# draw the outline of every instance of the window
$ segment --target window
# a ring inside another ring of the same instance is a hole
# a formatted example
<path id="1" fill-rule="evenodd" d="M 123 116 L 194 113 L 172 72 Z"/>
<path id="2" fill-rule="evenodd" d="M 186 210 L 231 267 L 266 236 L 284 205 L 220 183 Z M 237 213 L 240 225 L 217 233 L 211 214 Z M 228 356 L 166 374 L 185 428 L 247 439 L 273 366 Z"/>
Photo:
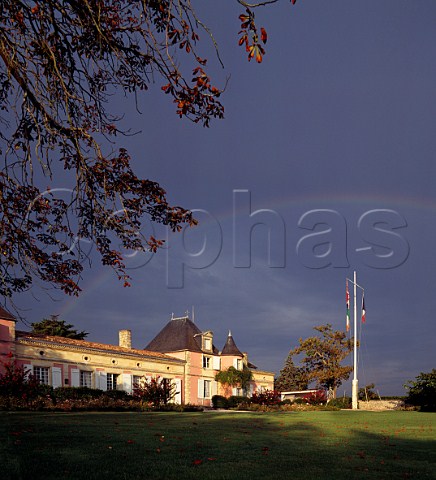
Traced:
<path id="1" fill-rule="evenodd" d="M 237 359 L 237 370 L 242 370 L 243 368 L 243 364 L 242 359 Z"/>
<path id="2" fill-rule="evenodd" d="M 49 383 L 49 368 L 47 367 L 41 367 L 35 366 L 33 370 L 34 377 L 39 381 L 39 383 L 48 385 Z"/>
<path id="3" fill-rule="evenodd" d="M 211 368 L 211 358 L 207 356 L 203 356 L 203 368 L 207 369 Z"/>
<path id="4" fill-rule="evenodd" d="M 246 396 L 246 392 L 241 388 L 240 387 L 236 387 L 234 390 L 234 395 L 239 396 Z"/>
<path id="5" fill-rule="evenodd" d="M 132 385 L 133 387 L 138 386 L 138 387 L 143 385 L 145 378 L 141 376 L 136 376 L 135 374 L 132 378 Z"/>
<path id="6" fill-rule="evenodd" d="M 118 375 L 116 374 L 111 373 L 107 373 L 107 390 L 116 390 L 117 388 L 117 379 Z"/>
<path id="7" fill-rule="evenodd" d="M 204 338 L 204 349 L 208 351 L 211 351 L 212 349 L 212 343 L 210 338 Z"/>
<path id="8" fill-rule="evenodd" d="M 80 386 L 82 387 L 86 387 L 91 388 L 92 384 L 92 373 L 89 371 L 80 371 Z"/>
<path id="9" fill-rule="evenodd" d="M 211 394 L 211 381 L 207 380 L 204 380 L 204 398 L 210 398 Z"/>

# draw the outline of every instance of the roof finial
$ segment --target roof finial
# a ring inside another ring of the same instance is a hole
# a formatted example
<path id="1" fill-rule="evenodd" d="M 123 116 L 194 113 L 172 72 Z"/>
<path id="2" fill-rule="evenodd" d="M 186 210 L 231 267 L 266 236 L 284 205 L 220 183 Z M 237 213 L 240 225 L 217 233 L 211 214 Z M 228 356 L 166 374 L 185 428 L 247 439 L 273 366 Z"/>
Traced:
<path id="1" fill-rule="evenodd" d="M 229 329 L 228 337 L 231 337 L 232 335 L 230 330 Z"/>
<path id="2" fill-rule="evenodd" d="M 171 316 L 171 320 L 175 319 L 174 318 L 174 312 L 172 312 Z"/>

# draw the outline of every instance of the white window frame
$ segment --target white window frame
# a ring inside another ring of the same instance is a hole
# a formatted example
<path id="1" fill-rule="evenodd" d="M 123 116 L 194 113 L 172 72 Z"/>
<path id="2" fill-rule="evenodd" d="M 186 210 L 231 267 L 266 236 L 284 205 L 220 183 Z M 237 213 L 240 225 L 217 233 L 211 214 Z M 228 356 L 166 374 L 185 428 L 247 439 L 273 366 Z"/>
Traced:
<path id="1" fill-rule="evenodd" d="M 211 363 L 212 365 L 212 357 L 205 355 L 203 355 L 203 358 L 202 365 L 204 369 L 210 369 L 212 368 Z"/>
<path id="2" fill-rule="evenodd" d="M 55 388 L 62 387 L 62 369 L 59 367 L 53 367 L 51 368 L 52 382 L 51 381 L 52 385 Z"/>
<path id="3" fill-rule="evenodd" d="M 80 373 L 80 387 L 85 387 L 92 388 L 92 372 L 87 370 L 81 370 Z"/>
<path id="4" fill-rule="evenodd" d="M 132 378 L 133 378 L 131 374 L 123 373 L 122 376 L 122 382 L 123 390 L 130 394 L 132 394 L 133 384 Z"/>
<path id="5" fill-rule="evenodd" d="M 107 385 L 107 391 L 112 390 L 117 390 L 117 389 L 118 381 L 117 383 L 118 378 L 118 374 L 114 373 L 107 373 L 106 379 Z"/>
<path id="6" fill-rule="evenodd" d="M 39 366 L 34 366 L 33 369 L 33 373 L 34 377 L 38 380 L 40 384 L 49 385 L 49 379 L 50 369 L 49 367 Z"/>
<path id="7" fill-rule="evenodd" d="M 211 398 L 212 396 L 212 384 L 211 380 L 204 380 L 204 398 Z"/>
<path id="8" fill-rule="evenodd" d="M 80 385 L 80 370 L 77 368 L 72 368 L 70 374 L 71 374 L 70 383 L 71 387 L 79 387 Z"/>
<path id="9" fill-rule="evenodd" d="M 142 386 L 145 381 L 145 377 L 140 375 L 133 375 L 132 378 L 132 389 L 136 386 L 134 385 Z"/>
<path id="10" fill-rule="evenodd" d="M 205 337 L 203 340 L 204 350 L 211 351 L 212 351 L 212 339 L 209 337 Z"/>

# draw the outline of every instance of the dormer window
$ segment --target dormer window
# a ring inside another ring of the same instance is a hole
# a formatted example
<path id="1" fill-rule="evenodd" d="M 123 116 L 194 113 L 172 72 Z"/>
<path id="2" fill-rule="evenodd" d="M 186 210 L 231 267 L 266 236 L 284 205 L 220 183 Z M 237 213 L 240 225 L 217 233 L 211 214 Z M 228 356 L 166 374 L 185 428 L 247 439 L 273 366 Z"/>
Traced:
<path id="1" fill-rule="evenodd" d="M 207 337 L 203 338 L 204 350 L 211 351 L 212 349 L 212 342 L 211 338 Z"/>
<path id="2" fill-rule="evenodd" d="M 205 331 L 207 332 L 202 332 L 202 348 L 203 350 L 208 352 L 212 352 L 213 348 L 213 333 L 210 331 Z"/>

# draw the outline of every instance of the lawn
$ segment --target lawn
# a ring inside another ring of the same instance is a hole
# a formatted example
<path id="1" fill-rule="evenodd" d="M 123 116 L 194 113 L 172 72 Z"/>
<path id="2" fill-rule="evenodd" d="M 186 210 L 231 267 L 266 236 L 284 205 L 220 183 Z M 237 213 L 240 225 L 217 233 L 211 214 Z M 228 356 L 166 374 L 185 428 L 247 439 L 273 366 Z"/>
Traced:
<path id="1" fill-rule="evenodd" d="M 257 479 L 410 479 L 436 479 L 436 414 L 412 412 L 319 411 L 315 412 L 257 413 L 223 412 L 186 413 L 0 413 L 0 476 L 3 480 L 72 479 L 143 479 L 224 479 L 252 480 Z"/>

